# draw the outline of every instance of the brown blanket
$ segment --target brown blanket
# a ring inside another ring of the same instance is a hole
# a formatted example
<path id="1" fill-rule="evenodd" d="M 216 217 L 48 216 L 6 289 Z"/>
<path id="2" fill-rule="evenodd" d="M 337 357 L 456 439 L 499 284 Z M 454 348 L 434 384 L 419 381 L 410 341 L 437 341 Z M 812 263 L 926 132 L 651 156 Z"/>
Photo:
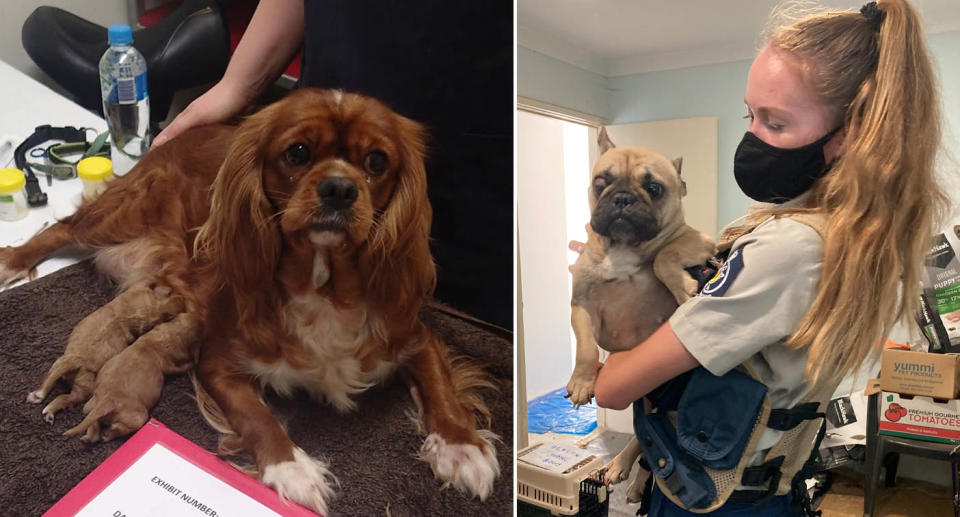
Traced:
<path id="1" fill-rule="evenodd" d="M 427 516 L 508 515 L 512 513 L 513 370 L 511 340 L 505 335 L 464 318 L 427 308 L 422 315 L 429 326 L 445 338 L 454 351 L 483 362 L 502 390 L 486 397 L 494 415 L 492 430 L 504 440 L 497 445 L 502 474 L 491 497 L 484 504 L 450 489 L 441 490 L 428 465 L 414 457 L 424 438 L 416 435 L 414 425 L 404 413 L 414 405 L 404 382 L 395 378 L 358 396 L 359 411 L 344 415 L 304 397 L 293 399 L 267 398 L 294 441 L 311 455 L 326 457 L 342 486 L 330 508 L 333 515 L 353 516 Z M 35 516 L 43 513 L 121 445 L 123 439 L 88 445 L 60 434 L 81 420 L 79 406 L 60 412 L 54 425 L 45 424 L 40 413 L 43 406 L 26 404 L 25 395 L 39 384 L 51 363 L 62 353 L 68 335 L 79 320 L 113 298 L 113 286 L 99 278 L 92 266 L 85 262 L 0 294 L 0 516 Z M 199 416 L 187 375 L 168 377 L 161 399 L 151 414 L 174 431 L 213 452 L 219 437 Z M 62 384 L 44 402 L 65 391 Z"/>

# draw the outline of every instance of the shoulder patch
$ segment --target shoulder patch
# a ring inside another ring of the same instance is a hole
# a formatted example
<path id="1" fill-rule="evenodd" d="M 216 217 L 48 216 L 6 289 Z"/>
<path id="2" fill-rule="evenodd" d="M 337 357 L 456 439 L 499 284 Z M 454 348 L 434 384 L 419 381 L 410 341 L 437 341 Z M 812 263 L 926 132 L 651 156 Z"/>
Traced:
<path id="1" fill-rule="evenodd" d="M 700 294 L 706 296 L 723 296 L 736 277 L 743 268 L 743 249 L 742 247 L 732 252 L 713 278 L 703 287 Z"/>

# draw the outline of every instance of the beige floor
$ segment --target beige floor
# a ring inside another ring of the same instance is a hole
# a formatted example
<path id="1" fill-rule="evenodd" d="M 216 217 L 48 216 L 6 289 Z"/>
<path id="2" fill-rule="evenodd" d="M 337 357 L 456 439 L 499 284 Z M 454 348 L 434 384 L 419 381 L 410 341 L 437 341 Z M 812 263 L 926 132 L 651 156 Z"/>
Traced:
<path id="1" fill-rule="evenodd" d="M 949 488 L 918 481 L 899 479 L 896 487 L 890 488 L 880 488 L 881 492 L 874 513 L 875 517 L 953 517 L 952 495 Z M 820 505 L 824 517 L 863 517 L 863 477 L 852 471 L 839 471 L 833 486 Z"/>
<path id="2" fill-rule="evenodd" d="M 900 478 L 896 487 L 881 489 L 874 517 L 953 517 L 952 496 L 949 488 L 919 481 L 907 480 Z M 831 489 L 819 507 L 823 517 L 863 517 L 863 476 L 855 472 L 841 469 Z M 605 432 L 597 435 L 586 444 L 587 449 L 607 463 L 619 452 L 631 436 L 623 433 Z M 639 505 L 629 504 L 625 501 L 625 490 L 632 481 L 632 477 L 627 482 L 615 486 L 610 498 L 609 517 L 634 517 Z M 584 440 L 582 436 L 549 434 L 543 435 L 529 435 L 530 443 L 557 441 L 569 444 Z"/>

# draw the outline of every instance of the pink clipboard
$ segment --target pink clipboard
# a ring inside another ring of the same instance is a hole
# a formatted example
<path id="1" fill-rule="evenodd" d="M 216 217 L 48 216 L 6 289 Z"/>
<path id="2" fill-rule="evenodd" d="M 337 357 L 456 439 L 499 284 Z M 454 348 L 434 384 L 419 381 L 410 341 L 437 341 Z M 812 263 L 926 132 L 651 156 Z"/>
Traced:
<path id="1" fill-rule="evenodd" d="M 44 514 L 44 517 L 72 516 L 79 512 L 157 443 L 209 474 L 238 490 L 273 511 L 283 516 L 302 517 L 318 517 L 315 513 L 290 501 L 282 501 L 275 491 L 236 469 L 198 445 L 177 434 L 153 418 Z"/>

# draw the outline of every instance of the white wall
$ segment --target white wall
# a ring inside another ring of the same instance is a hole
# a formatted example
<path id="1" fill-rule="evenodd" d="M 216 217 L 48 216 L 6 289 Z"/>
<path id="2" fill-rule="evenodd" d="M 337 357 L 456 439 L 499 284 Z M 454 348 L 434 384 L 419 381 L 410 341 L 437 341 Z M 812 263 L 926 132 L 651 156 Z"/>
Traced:
<path id="1" fill-rule="evenodd" d="M 718 120 L 718 222 L 721 226 L 743 214 L 751 201 L 737 187 L 732 170 L 735 149 L 747 127 L 746 121 L 742 119 L 745 112 L 742 101 L 751 60 L 746 60 L 651 73 L 604 78 L 541 54 L 520 48 L 518 52 L 518 94 L 607 118 L 616 124 L 706 116 L 715 116 Z M 954 175 L 960 158 L 960 63 L 956 56 L 960 55 L 960 30 L 929 35 L 928 40 L 939 77 L 943 106 L 945 147 L 953 158 L 944 164 Z M 960 199 L 960 188 L 954 188 L 954 199 Z M 607 99 L 598 98 L 605 89 L 607 93 Z"/>
<path id="2" fill-rule="evenodd" d="M 568 289 L 569 276 L 566 250 L 568 241 L 566 229 L 562 123 L 557 120 L 524 112 L 517 112 L 517 148 L 525 150 L 517 155 L 518 247 L 520 277 L 523 298 L 522 331 L 524 338 L 524 360 L 526 368 L 526 396 L 529 400 L 566 385 L 572 370 L 573 359 L 570 338 L 570 297 Z"/>
<path id="3" fill-rule="evenodd" d="M 743 98 L 750 61 L 739 61 L 730 63 L 620 77 L 610 78 L 611 92 L 610 101 L 612 123 L 617 124 L 708 116 L 717 117 L 717 220 L 720 227 L 743 214 L 750 201 L 740 190 L 733 177 L 733 160 L 734 152 L 747 126 L 744 116 Z"/>
<path id="4" fill-rule="evenodd" d="M 601 75 L 552 58 L 522 46 L 517 46 L 517 96 L 531 98 L 573 110 L 609 119 L 608 97 L 608 79 Z"/>
<path id="5" fill-rule="evenodd" d="M 21 41 L 21 29 L 24 21 L 36 8 L 42 5 L 58 7 L 98 24 L 105 26 L 120 23 L 128 23 L 127 10 L 127 0 L 3 0 L 0 4 L 0 59 L 21 71 L 47 84 L 49 80 L 36 66 L 23 49 Z"/>

